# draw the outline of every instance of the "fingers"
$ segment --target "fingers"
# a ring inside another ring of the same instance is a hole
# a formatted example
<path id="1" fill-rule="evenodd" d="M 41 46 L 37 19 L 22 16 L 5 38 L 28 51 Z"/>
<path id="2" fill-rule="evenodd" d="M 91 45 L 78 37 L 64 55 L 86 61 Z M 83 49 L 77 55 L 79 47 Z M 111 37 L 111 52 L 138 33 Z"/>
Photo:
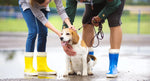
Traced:
<path id="1" fill-rule="evenodd" d="M 99 23 L 94 23 L 92 22 L 93 25 L 97 27 L 98 25 L 99 27 Z"/>
<path id="2" fill-rule="evenodd" d="M 99 26 L 99 23 L 101 20 L 99 16 L 96 16 L 92 18 L 92 21 L 91 21 L 94 26 Z"/>
<path id="3" fill-rule="evenodd" d="M 67 52 L 65 53 L 69 56 L 75 56 L 76 54 L 76 52 L 65 51 Z"/>
<path id="4" fill-rule="evenodd" d="M 67 44 L 69 45 L 66 45 L 68 49 L 73 49 L 71 45 Z"/>
<path id="5" fill-rule="evenodd" d="M 67 54 L 70 56 L 75 56 L 76 54 L 76 53 L 73 49 L 71 45 L 67 45 L 67 49 L 66 47 L 67 51 Z"/>
<path id="6" fill-rule="evenodd" d="M 75 56 L 76 54 L 77 53 L 73 50 L 72 46 L 68 44 L 69 45 L 62 45 L 63 48 L 65 52 L 68 56 Z"/>
<path id="7" fill-rule="evenodd" d="M 71 25 L 70 27 L 69 25 L 69 28 L 74 30 L 75 32 L 76 30 L 75 26 Z"/>
<path id="8" fill-rule="evenodd" d="M 98 26 L 100 24 L 95 20 L 94 16 L 92 19 L 92 23 L 94 26 Z"/>
<path id="9" fill-rule="evenodd" d="M 65 51 L 68 56 L 75 56 L 76 54 L 77 53 L 72 50 L 67 50 Z"/>

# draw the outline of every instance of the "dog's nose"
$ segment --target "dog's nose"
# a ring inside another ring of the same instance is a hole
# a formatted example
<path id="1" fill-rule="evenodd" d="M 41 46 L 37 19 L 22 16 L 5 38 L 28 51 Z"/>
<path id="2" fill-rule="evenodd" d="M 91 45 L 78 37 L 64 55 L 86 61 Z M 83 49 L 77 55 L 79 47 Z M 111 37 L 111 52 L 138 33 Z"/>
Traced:
<path id="1" fill-rule="evenodd" d="M 61 42 L 64 38 L 62 37 L 60 37 Z"/>

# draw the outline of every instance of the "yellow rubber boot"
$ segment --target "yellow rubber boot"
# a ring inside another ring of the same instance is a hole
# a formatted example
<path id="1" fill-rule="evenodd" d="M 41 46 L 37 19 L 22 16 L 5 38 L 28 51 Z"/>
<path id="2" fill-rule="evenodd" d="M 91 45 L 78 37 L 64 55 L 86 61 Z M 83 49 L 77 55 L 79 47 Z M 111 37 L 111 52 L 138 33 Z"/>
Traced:
<path id="1" fill-rule="evenodd" d="M 24 74 L 27 75 L 37 75 L 37 71 L 33 68 L 33 52 L 26 52 L 25 55 L 25 59 L 24 57 L 25 61 L 25 65 Z"/>
<path id="2" fill-rule="evenodd" d="M 56 71 L 50 69 L 47 65 L 47 56 L 46 52 L 38 52 L 37 57 L 37 69 L 38 75 L 46 75 L 51 74 L 55 75 L 56 73 Z"/>

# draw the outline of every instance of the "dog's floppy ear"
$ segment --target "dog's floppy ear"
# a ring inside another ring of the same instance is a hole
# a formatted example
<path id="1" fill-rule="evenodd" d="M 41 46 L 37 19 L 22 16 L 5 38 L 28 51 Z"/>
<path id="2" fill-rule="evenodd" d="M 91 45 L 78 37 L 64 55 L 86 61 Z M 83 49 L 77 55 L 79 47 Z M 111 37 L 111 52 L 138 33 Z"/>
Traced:
<path id="1" fill-rule="evenodd" d="M 71 29 L 72 35 L 72 42 L 73 44 L 77 44 L 79 40 L 79 36 L 76 31 L 75 31 Z"/>

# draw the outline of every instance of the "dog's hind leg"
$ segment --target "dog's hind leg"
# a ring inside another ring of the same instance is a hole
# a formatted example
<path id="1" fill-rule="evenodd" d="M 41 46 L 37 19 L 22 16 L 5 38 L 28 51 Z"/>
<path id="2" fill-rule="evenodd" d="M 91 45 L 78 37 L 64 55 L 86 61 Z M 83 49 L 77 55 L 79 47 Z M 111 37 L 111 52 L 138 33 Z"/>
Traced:
<path id="1" fill-rule="evenodd" d="M 88 75 L 93 75 L 92 69 L 91 60 L 88 62 Z"/>

